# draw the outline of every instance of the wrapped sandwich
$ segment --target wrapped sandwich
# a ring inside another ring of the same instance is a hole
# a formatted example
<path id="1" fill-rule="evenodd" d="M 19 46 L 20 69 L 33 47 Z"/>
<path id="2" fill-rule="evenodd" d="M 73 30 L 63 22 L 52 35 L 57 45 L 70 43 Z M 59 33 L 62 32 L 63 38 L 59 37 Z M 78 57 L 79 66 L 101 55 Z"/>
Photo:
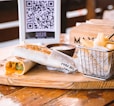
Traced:
<path id="1" fill-rule="evenodd" d="M 8 75 L 16 74 L 17 75 L 23 75 L 24 74 L 32 68 L 36 63 L 31 61 L 30 60 L 18 57 L 12 57 L 8 60 L 7 60 L 4 67 L 5 67 L 5 74 Z"/>
<path id="2" fill-rule="evenodd" d="M 67 55 L 65 55 L 65 54 L 55 50 L 52 50 L 43 46 L 38 45 L 26 44 L 27 45 L 23 45 L 15 47 L 14 52 L 13 50 L 13 55 L 16 56 L 28 59 L 37 63 L 44 65 L 53 67 L 57 68 L 66 73 L 74 72 L 76 70 L 75 63 L 72 57 L 71 57 Z"/>

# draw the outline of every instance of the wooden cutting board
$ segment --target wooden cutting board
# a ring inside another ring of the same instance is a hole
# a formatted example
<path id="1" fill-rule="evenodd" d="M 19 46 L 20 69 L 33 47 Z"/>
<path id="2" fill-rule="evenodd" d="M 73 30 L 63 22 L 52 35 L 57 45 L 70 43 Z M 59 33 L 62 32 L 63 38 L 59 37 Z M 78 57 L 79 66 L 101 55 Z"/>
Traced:
<path id="1" fill-rule="evenodd" d="M 12 75 L 6 75 L 2 74 L 4 73 L 4 67 L 2 64 L 0 67 L 0 84 L 10 85 L 19 86 L 23 86 L 40 87 L 51 88 L 68 89 L 113 89 L 114 87 L 114 78 L 110 79 L 111 80 L 105 81 L 98 80 L 91 78 L 89 78 L 80 73 L 76 72 L 71 74 L 64 74 L 66 73 L 51 70 L 51 71 L 46 68 L 45 66 L 37 65 L 28 72 L 25 74 L 20 76 Z"/>
<path id="2" fill-rule="evenodd" d="M 76 72 L 71 74 L 64 74 L 66 73 L 50 70 L 52 71 L 48 70 L 47 69 L 45 66 L 37 65 L 28 72 L 25 74 L 20 76 L 12 75 L 4 75 L 4 64 L 6 60 L 5 58 L 7 58 L 10 54 L 11 50 L 12 52 L 13 47 L 7 47 L 9 48 L 0 49 L 0 84 L 8 85 L 21 86 L 41 87 L 50 88 L 67 89 L 114 89 L 114 77 L 111 79 L 106 81 L 96 80 L 98 79 L 89 78 L 80 73 Z"/>

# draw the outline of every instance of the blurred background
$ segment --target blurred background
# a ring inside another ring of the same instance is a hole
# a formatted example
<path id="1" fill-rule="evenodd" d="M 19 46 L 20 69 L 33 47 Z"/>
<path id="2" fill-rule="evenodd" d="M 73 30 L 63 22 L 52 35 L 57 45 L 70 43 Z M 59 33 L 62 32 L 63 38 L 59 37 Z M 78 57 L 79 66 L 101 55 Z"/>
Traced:
<path id="1" fill-rule="evenodd" d="M 74 26 L 75 26 L 77 22 L 84 22 L 89 19 L 102 19 L 105 10 L 114 10 L 114 0 L 61 0 L 61 33 L 68 33 L 68 30 Z M 0 44 L 7 41 L 14 40 L 15 43 L 16 39 L 18 40 L 19 36 L 19 31 L 18 14 L 18 7 L 17 0 L 0 0 Z M 112 18 L 114 18 L 113 16 Z"/>

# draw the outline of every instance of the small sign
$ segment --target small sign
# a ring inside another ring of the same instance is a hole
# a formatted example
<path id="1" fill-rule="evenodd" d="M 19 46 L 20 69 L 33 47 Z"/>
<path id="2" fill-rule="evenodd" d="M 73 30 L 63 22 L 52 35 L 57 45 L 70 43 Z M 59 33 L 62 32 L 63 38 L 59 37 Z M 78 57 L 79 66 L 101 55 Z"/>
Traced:
<path id="1" fill-rule="evenodd" d="M 19 35 L 20 43 L 44 43 L 44 44 L 48 43 L 52 43 L 59 42 L 60 40 L 60 16 L 61 18 L 60 13 L 61 9 L 60 8 L 60 0 L 18 0 L 19 18 Z"/>

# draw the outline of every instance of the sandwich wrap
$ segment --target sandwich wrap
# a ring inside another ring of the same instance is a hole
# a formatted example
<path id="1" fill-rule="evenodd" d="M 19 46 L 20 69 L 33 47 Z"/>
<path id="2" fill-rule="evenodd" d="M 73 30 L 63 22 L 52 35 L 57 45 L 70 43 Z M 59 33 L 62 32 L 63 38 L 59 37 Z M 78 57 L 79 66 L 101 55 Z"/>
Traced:
<path id="1" fill-rule="evenodd" d="M 12 57 L 8 60 L 7 60 L 4 66 L 5 70 L 5 74 L 8 75 L 16 74 L 17 75 L 23 75 L 24 74 L 32 68 L 36 63 L 31 61 L 30 60 L 18 57 Z"/>
<path id="2" fill-rule="evenodd" d="M 76 70 L 75 63 L 72 57 L 69 56 L 65 54 L 55 50 L 51 50 L 51 49 L 44 47 L 46 46 L 35 45 L 29 44 L 25 44 L 27 45 L 23 45 L 15 47 L 14 52 L 13 50 L 13 55 L 16 56 L 17 56 L 28 59 L 37 63 L 44 65 L 53 67 L 57 68 L 66 73 L 74 72 Z"/>

